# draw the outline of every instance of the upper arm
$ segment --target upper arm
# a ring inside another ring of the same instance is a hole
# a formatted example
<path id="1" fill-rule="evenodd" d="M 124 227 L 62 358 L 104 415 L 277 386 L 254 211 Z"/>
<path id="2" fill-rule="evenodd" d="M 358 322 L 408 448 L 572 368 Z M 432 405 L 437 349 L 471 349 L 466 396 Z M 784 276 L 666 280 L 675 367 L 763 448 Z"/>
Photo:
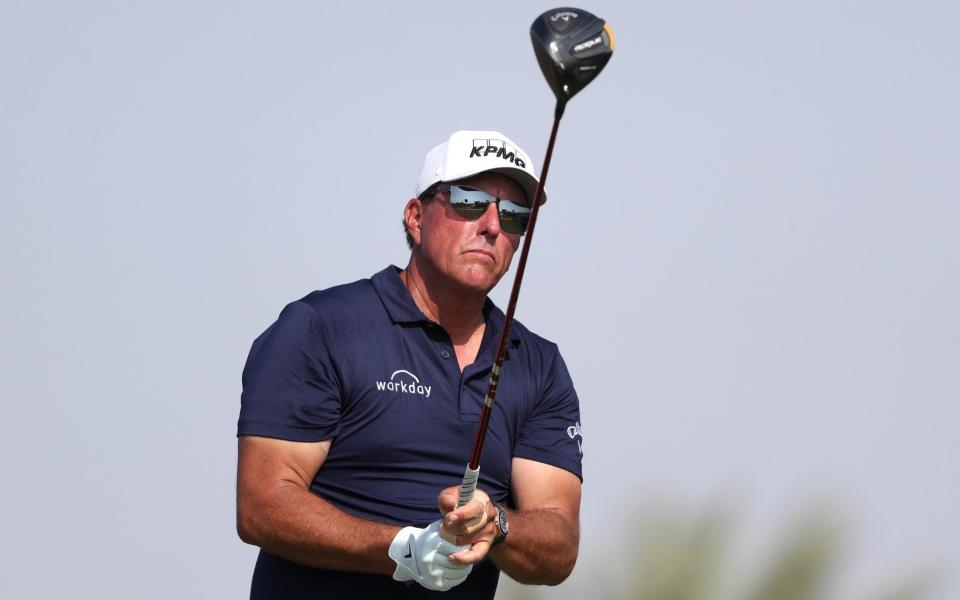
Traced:
<path id="1" fill-rule="evenodd" d="M 296 442 L 278 439 L 252 436 L 240 436 L 239 441 L 238 468 L 238 493 L 254 492 L 265 486 L 290 484 L 309 489 L 310 484 L 325 460 L 331 445 L 331 440 L 316 442 Z"/>
<path id="2" fill-rule="evenodd" d="M 289 493 L 307 491 L 326 458 L 332 442 L 339 432 L 341 392 L 333 346 L 325 324 L 312 306 L 302 300 L 286 306 L 274 324 L 255 340 L 243 372 L 243 388 L 238 426 L 237 518 L 239 534 L 246 541 L 259 539 L 264 527 L 290 497 Z"/>
<path id="3" fill-rule="evenodd" d="M 252 436 L 240 436 L 239 441 L 237 482 L 237 526 L 240 537 L 246 541 L 253 540 L 260 528 L 261 517 L 271 512 L 272 501 L 277 493 L 290 486 L 306 490 L 325 460 L 331 445 L 331 440 L 319 442 L 299 442 Z"/>
<path id="4" fill-rule="evenodd" d="M 518 510 L 549 510 L 565 518 L 572 525 L 578 524 L 581 493 L 581 483 L 578 477 L 567 470 L 541 462 L 515 457 L 512 461 L 511 485 L 514 504 Z"/>

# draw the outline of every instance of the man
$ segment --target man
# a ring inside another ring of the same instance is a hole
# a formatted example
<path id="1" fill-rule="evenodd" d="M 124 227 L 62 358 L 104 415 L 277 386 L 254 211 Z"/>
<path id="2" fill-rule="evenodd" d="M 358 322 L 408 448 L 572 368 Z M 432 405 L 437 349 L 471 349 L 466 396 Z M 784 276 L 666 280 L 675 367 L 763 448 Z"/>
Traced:
<path id="1" fill-rule="evenodd" d="M 405 270 L 391 266 L 366 280 L 313 293 L 285 308 L 276 322 L 254 342 L 244 373 L 239 439 L 237 520 L 240 538 L 261 548 L 252 583 L 251 598 L 422 598 L 444 590 L 447 598 L 494 598 L 500 569 L 524 584 L 558 584 L 571 573 L 578 551 L 581 472 L 579 406 L 569 375 L 556 346 L 514 323 L 485 446 L 478 489 L 472 501 L 456 509 L 457 485 L 470 452 L 504 316 L 486 296 L 508 269 L 524 229 L 537 182 L 529 156 L 501 133 L 459 131 L 427 154 L 414 196 L 404 207 L 404 226 L 412 254 Z"/>

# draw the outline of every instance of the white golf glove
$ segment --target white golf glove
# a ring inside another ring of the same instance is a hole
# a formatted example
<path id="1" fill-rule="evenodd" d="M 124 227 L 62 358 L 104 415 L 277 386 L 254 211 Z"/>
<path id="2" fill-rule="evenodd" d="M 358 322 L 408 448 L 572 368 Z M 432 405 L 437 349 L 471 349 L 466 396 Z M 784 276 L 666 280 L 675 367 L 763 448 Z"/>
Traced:
<path id="1" fill-rule="evenodd" d="M 437 520 L 425 528 L 405 527 L 395 537 L 390 546 L 388 554 L 398 565 L 392 579 L 399 581 L 413 580 L 429 589 L 439 591 L 448 590 L 463 582 L 472 570 L 472 565 L 461 565 L 448 558 L 451 554 L 469 549 L 469 546 L 458 546 L 444 540 L 439 534 L 441 521 Z"/>

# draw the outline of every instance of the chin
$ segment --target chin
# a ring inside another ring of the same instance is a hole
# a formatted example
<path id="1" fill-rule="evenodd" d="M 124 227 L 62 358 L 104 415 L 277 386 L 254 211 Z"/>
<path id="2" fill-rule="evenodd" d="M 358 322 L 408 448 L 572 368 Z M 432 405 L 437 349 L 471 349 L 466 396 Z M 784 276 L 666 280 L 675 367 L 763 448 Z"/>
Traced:
<path id="1" fill-rule="evenodd" d="M 468 265 L 456 278 L 459 283 L 464 287 L 474 290 L 483 292 L 485 294 L 494 288 L 504 274 L 502 273 L 492 272 L 488 269 L 475 265 Z"/>

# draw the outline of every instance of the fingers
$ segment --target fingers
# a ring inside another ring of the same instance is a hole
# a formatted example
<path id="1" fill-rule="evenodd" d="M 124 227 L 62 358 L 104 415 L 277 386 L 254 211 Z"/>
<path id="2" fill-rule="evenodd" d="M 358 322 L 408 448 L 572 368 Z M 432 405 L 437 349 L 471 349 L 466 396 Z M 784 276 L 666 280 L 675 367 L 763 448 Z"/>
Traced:
<path id="1" fill-rule="evenodd" d="M 457 510 L 457 502 L 459 498 L 460 486 L 455 486 L 444 489 L 438 496 L 438 505 L 442 514 L 446 514 L 453 511 Z M 483 490 L 476 489 L 472 501 L 479 501 L 485 506 L 489 504 L 490 500 L 488 495 Z M 464 507 L 459 507 L 462 509 L 470 505 L 469 501 Z"/>
<path id="2" fill-rule="evenodd" d="M 476 497 L 466 504 L 447 513 L 444 517 L 444 524 L 464 523 L 472 521 L 482 517 L 486 511 L 487 503 L 485 498 L 480 498 Z"/>
<path id="3" fill-rule="evenodd" d="M 446 569 L 461 569 L 465 564 L 456 562 L 452 559 L 450 554 L 447 554 L 438 549 L 436 556 L 432 559 L 431 564 Z"/>
<path id="4" fill-rule="evenodd" d="M 488 553 L 496 534 L 496 526 L 491 522 L 478 532 L 472 534 L 460 536 L 451 539 L 443 536 L 448 541 L 438 546 L 438 553 L 446 555 L 458 567 L 468 566 L 482 560 Z"/>
<path id="5" fill-rule="evenodd" d="M 438 531 L 439 536 L 444 540 L 450 543 L 455 545 L 458 538 L 458 534 L 452 532 L 442 525 Z"/>
<path id="6" fill-rule="evenodd" d="M 487 554 L 491 546 L 491 541 L 486 539 L 482 539 L 473 543 L 469 550 L 459 552 L 449 555 L 449 558 L 459 566 L 474 564 L 482 560 Z"/>
<path id="7" fill-rule="evenodd" d="M 445 514 L 456 509 L 456 506 L 459 494 L 459 486 L 455 486 L 443 490 L 438 497 L 438 502 L 439 508 L 442 514 Z"/>
<path id="8" fill-rule="evenodd" d="M 467 534 L 455 537 L 451 542 L 456 546 L 462 547 L 468 547 L 479 542 L 484 541 L 491 543 L 495 539 L 497 531 L 495 524 L 491 522 L 478 531 L 471 534 Z"/>
<path id="9" fill-rule="evenodd" d="M 463 506 L 444 514 L 443 523 L 444 530 L 457 536 L 470 535 L 479 531 L 489 522 L 492 517 L 489 497 L 479 489 L 472 500 Z"/>
<path id="10" fill-rule="evenodd" d="M 408 527 L 400 530 L 391 545 L 388 554 L 398 565 L 393 577 L 399 581 L 415 580 L 424 587 L 432 590 L 441 591 L 447 590 L 459 584 L 468 576 L 472 569 L 472 564 L 465 564 L 449 558 L 452 554 L 471 550 L 469 546 L 458 546 L 441 538 L 441 523 L 438 519 L 424 528 Z"/>

